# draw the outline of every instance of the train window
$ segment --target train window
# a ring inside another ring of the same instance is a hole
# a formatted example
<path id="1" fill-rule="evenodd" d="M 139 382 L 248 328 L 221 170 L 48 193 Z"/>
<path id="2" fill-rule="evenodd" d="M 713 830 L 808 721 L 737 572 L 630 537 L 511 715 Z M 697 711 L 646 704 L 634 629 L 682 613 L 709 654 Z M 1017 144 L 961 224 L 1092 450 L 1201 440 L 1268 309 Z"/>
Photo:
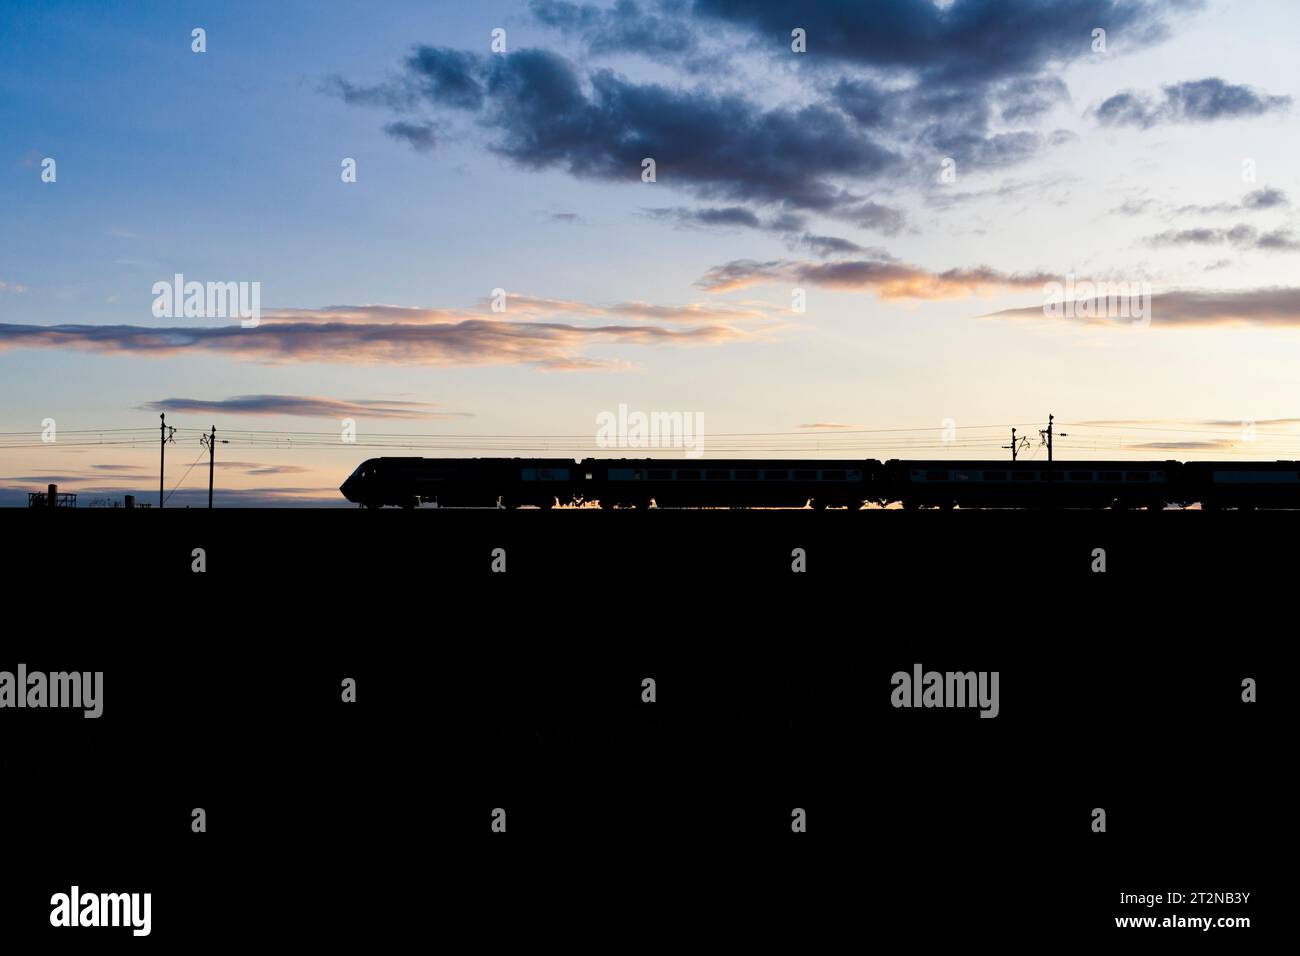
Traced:
<path id="1" fill-rule="evenodd" d="M 955 481 L 978 481 L 980 477 L 979 472 L 969 471 L 957 471 L 952 474 Z"/>
<path id="2" fill-rule="evenodd" d="M 686 470 L 678 470 L 677 475 L 678 480 L 700 480 L 700 473 L 698 470 L 688 469 Z"/>
<path id="3" fill-rule="evenodd" d="M 729 470 L 719 469 L 717 470 L 707 470 L 705 474 L 707 480 L 730 480 L 731 474 Z"/>
<path id="4" fill-rule="evenodd" d="M 799 481 L 815 481 L 817 477 L 816 471 L 810 470 L 795 470 L 793 473 L 794 480 Z"/>
<path id="5" fill-rule="evenodd" d="M 1098 473 L 1098 480 L 1103 481 L 1117 481 L 1121 480 L 1121 474 L 1117 471 L 1102 471 Z"/>
<path id="6" fill-rule="evenodd" d="M 924 474 L 927 481 L 947 481 L 949 477 L 949 473 L 946 471 L 941 471 L 936 470 L 932 471 L 928 471 Z"/>
<path id="7" fill-rule="evenodd" d="M 1012 476 L 1013 480 L 1018 481 L 1029 481 L 1036 480 L 1038 474 L 1034 471 L 1015 471 Z"/>
<path id="8" fill-rule="evenodd" d="M 672 474 L 671 470 L 661 469 L 656 469 L 652 470 L 649 470 L 647 474 L 649 480 L 671 480 Z"/>
<path id="9" fill-rule="evenodd" d="M 759 476 L 759 472 L 756 470 L 737 470 L 735 474 L 736 480 L 758 480 Z"/>
<path id="10" fill-rule="evenodd" d="M 846 472 L 843 470 L 825 470 L 822 474 L 823 480 L 836 481 L 842 481 L 846 480 Z"/>
<path id="11" fill-rule="evenodd" d="M 1093 481 L 1093 473 L 1088 471 L 1073 471 L 1069 473 L 1069 480 L 1074 481 Z"/>
<path id="12" fill-rule="evenodd" d="M 768 470 L 764 472 L 764 478 L 767 480 L 779 480 L 783 481 L 788 480 L 789 472 L 785 470 Z"/>
<path id="13" fill-rule="evenodd" d="M 983 474 L 983 481 L 1003 481 L 1007 480 L 1007 476 L 1006 472 L 1000 471 L 985 471 Z"/>
<path id="14" fill-rule="evenodd" d="M 1131 471 L 1127 473 L 1127 481 L 1141 481 L 1145 482 L 1150 480 L 1150 474 L 1147 472 L 1139 472 Z"/>

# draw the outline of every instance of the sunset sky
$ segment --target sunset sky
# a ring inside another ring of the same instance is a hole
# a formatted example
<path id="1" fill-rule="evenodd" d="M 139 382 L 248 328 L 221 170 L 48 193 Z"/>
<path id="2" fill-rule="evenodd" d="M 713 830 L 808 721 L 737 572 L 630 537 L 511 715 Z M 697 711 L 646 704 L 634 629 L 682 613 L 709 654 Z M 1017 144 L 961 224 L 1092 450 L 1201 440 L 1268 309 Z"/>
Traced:
<path id="1" fill-rule="evenodd" d="M 595 447 L 597 415 L 620 408 L 703 415 L 705 457 L 1004 457 L 1011 424 L 1034 436 L 1051 411 L 1062 424 L 1057 458 L 1300 458 L 1300 74 L 1300 6 L 1290 0 L 971 0 L 856 3 L 689 0 L 273 3 L 56 2 L 0 5 L 0 506 L 19 504 L 50 481 L 86 497 L 157 496 L 158 413 L 180 429 L 168 451 L 169 506 L 206 503 L 206 456 L 197 435 L 217 426 L 219 504 L 344 503 L 336 487 L 362 459 L 383 455 L 637 455 Z M 179 274 L 194 282 L 260 282 L 261 320 L 154 316 L 154 284 Z M 1047 285 L 1072 281 L 1150 283 L 1151 319 L 1045 317 Z M 206 30 L 206 53 L 191 50 L 193 29 Z M 356 420 L 356 443 L 341 440 L 343 419 Z M 792 51 L 792 30 L 806 31 L 806 53 Z M 343 160 L 356 160 L 356 182 L 343 182 Z M 643 159 L 655 159 L 655 182 L 643 182 Z"/>

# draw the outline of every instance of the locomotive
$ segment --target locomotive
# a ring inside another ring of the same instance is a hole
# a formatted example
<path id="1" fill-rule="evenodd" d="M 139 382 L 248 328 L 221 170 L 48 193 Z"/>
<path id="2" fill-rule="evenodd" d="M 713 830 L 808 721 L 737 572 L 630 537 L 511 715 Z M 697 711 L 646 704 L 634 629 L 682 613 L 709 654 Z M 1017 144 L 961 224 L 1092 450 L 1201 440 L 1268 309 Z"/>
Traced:
<path id="1" fill-rule="evenodd" d="M 1160 508 L 1200 503 L 1204 509 L 1300 508 L 1300 463 L 1293 461 L 1245 462 L 1112 461 L 838 460 L 721 459 L 711 460 L 619 459 L 447 458 L 383 457 L 363 461 L 339 488 L 346 499 L 369 509 L 390 506 L 413 508 L 428 501 L 444 507 L 536 507 L 547 509 L 571 502 L 599 502 L 602 507 L 672 507 L 739 508 L 772 507 L 857 508 L 869 503 L 881 506 L 897 502 L 905 508 Z"/>

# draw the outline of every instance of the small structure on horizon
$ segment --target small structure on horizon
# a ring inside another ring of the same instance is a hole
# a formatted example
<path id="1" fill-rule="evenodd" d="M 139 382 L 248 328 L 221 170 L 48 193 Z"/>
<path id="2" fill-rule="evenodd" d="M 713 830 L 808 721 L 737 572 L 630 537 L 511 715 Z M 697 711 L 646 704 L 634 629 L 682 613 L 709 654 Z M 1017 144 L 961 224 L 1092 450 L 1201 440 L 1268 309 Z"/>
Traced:
<path id="1" fill-rule="evenodd" d="M 77 504 L 77 493 L 59 493 L 57 484 L 52 483 L 47 486 L 47 492 L 32 492 L 28 494 L 28 508 L 75 508 Z"/>

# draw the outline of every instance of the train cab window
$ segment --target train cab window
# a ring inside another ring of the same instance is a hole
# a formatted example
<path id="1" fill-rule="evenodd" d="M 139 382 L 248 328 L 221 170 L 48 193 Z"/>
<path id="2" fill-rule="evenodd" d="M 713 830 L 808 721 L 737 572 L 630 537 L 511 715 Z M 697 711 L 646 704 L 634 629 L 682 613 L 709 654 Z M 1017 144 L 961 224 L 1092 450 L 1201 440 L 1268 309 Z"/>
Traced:
<path id="1" fill-rule="evenodd" d="M 946 471 L 941 471 L 935 470 L 933 471 L 927 471 L 925 475 L 927 481 L 947 481 L 949 477 L 949 473 Z"/>
<path id="2" fill-rule="evenodd" d="M 1069 480 L 1074 481 L 1093 481 L 1093 473 L 1088 471 L 1073 471 L 1069 473 Z"/>
<path id="3" fill-rule="evenodd" d="M 706 480 L 729 480 L 731 476 L 730 470 L 717 469 L 719 470 L 707 470 L 705 473 Z"/>
<path id="4" fill-rule="evenodd" d="M 678 470 L 677 474 L 678 480 L 699 480 L 700 476 L 700 472 L 698 470 L 690 469 Z"/>
<path id="5" fill-rule="evenodd" d="M 1000 471 L 985 471 L 983 474 L 983 481 L 1003 481 L 1007 480 L 1007 476 L 1006 472 Z"/>
<path id="6" fill-rule="evenodd" d="M 758 480 L 759 476 L 759 472 L 756 470 L 737 470 L 735 474 L 736 480 Z"/>
<path id="7" fill-rule="evenodd" d="M 1033 471 L 1017 471 L 1013 473 L 1012 477 L 1014 481 L 1032 481 L 1037 479 L 1037 472 Z"/>
<path id="8" fill-rule="evenodd" d="M 1150 474 L 1147 472 L 1143 472 L 1129 471 L 1126 476 L 1128 481 L 1140 481 L 1145 482 L 1150 480 Z"/>
<path id="9" fill-rule="evenodd" d="M 836 481 L 842 481 L 846 480 L 846 472 L 843 470 L 825 470 L 822 474 L 823 480 Z"/>
<path id="10" fill-rule="evenodd" d="M 671 480 L 672 474 L 670 470 L 662 469 L 648 470 L 648 480 Z"/>
<path id="11" fill-rule="evenodd" d="M 799 481 L 815 481 L 817 478 L 817 473 L 813 470 L 795 470 L 793 473 L 794 480 Z"/>
<path id="12" fill-rule="evenodd" d="M 1121 474 L 1117 471 L 1102 471 L 1098 473 L 1098 480 L 1103 481 L 1117 481 L 1121 480 Z"/>
<path id="13" fill-rule="evenodd" d="M 789 479 L 789 472 L 785 470 L 766 470 L 763 477 L 767 480 L 777 480 L 784 481 Z"/>

